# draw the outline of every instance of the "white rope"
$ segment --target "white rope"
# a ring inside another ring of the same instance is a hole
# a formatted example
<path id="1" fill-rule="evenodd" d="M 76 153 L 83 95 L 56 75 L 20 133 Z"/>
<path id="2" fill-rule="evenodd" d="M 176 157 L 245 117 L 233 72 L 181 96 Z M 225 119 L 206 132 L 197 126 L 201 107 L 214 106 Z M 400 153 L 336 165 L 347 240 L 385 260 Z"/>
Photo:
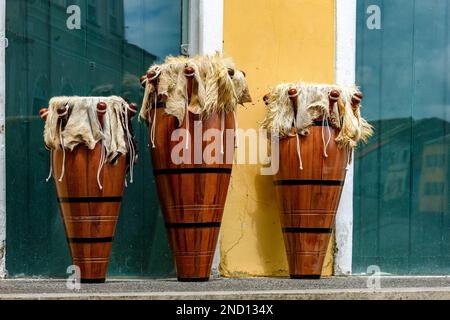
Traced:
<path id="1" fill-rule="evenodd" d="M 100 179 L 101 172 L 103 168 L 106 161 L 106 148 L 104 145 L 104 139 L 103 128 L 100 121 L 98 117 L 97 118 L 99 128 L 102 133 L 101 148 L 101 153 L 98 170 L 97 171 L 97 180 L 98 186 L 100 190 L 104 190 L 101 182 Z M 97 113 L 104 114 L 102 115 L 106 114 L 107 109 L 101 110 L 98 109 L 98 106 L 96 109 Z"/>
<path id="2" fill-rule="evenodd" d="M 235 148 L 237 148 L 239 147 L 239 143 L 238 128 L 238 113 L 236 109 L 234 112 L 235 129 Z"/>
<path id="3" fill-rule="evenodd" d="M 185 116 L 186 126 L 186 138 L 185 136 L 186 142 L 186 149 L 189 149 L 189 141 L 190 135 L 189 131 L 190 127 L 189 112 L 189 102 L 188 89 L 186 85 L 186 93 L 185 91 L 186 99 L 186 104 Z M 191 75 L 185 75 L 189 77 Z"/>
<path id="4" fill-rule="evenodd" d="M 62 148 L 63 156 L 62 167 L 61 174 L 58 180 L 61 183 L 65 173 L 65 164 L 66 156 L 65 149 L 62 132 L 62 126 L 63 120 L 62 118 L 66 116 L 68 113 L 69 109 L 69 105 L 68 103 L 65 107 L 65 111 L 64 113 L 59 115 L 60 126 L 59 127 L 59 133 L 60 143 Z"/>
<path id="5" fill-rule="evenodd" d="M 155 76 L 154 76 L 147 80 L 150 82 L 154 81 L 156 79 L 160 76 L 161 72 L 161 69 L 160 68 L 156 66 L 156 67 L 151 70 L 155 72 Z"/>
<path id="6" fill-rule="evenodd" d="M 293 121 L 293 125 L 295 129 L 296 133 L 295 131 L 297 149 L 297 153 L 300 165 L 300 170 L 303 170 L 303 164 L 301 154 L 301 143 L 297 126 L 297 121 L 295 113 L 294 114 Z M 297 93 L 292 95 L 290 93 L 289 96 L 291 98 L 297 98 L 297 100 L 299 95 L 297 91 Z M 297 115 L 298 117 L 298 114 Z"/>
<path id="7" fill-rule="evenodd" d="M 127 106 L 123 109 L 124 116 L 126 133 L 127 139 L 130 155 L 130 183 L 133 183 L 134 169 L 134 164 L 136 155 L 132 139 L 132 136 L 129 129 L 128 113 L 128 109 L 134 112 L 135 111 Z"/>
<path id="8" fill-rule="evenodd" d="M 301 154 L 301 147 L 300 138 L 298 133 L 296 133 L 297 147 L 297 152 L 300 165 L 300 170 L 303 170 L 303 166 Z"/>
<path id="9" fill-rule="evenodd" d="M 155 142 L 156 132 L 156 122 L 157 104 L 157 94 L 155 90 L 154 95 L 154 101 L 153 108 L 154 114 L 150 131 L 150 136 L 152 144 L 152 148 L 156 148 Z"/>
<path id="10" fill-rule="evenodd" d="M 105 163 L 106 157 L 106 149 L 104 146 L 103 140 L 102 138 L 101 145 L 101 155 L 98 169 L 97 174 L 97 182 L 100 190 L 103 190 L 103 188 L 102 184 L 100 180 L 100 175 L 102 170 Z"/>
<path id="11" fill-rule="evenodd" d="M 50 149 L 50 168 L 48 177 L 46 178 L 46 182 L 49 182 L 50 178 L 51 179 L 53 171 L 53 167 L 52 163 L 53 159 L 53 151 L 54 150 Z"/>
<path id="12" fill-rule="evenodd" d="M 352 148 L 348 147 L 347 148 L 347 157 L 348 157 L 347 161 L 347 165 L 345 170 L 348 171 L 350 168 L 352 161 Z"/>
<path id="13" fill-rule="evenodd" d="M 327 149 L 331 141 L 331 130 L 329 124 L 330 126 L 328 119 L 324 113 L 324 116 L 322 120 L 322 133 L 323 149 L 324 157 L 327 158 L 328 158 Z M 328 138 L 327 142 L 325 142 L 324 133 L 324 129 L 325 125 L 326 125 L 328 132 Z"/>
<path id="14" fill-rule="evenodd" d="M 295 116 L 293 121 L 294 127 L 296 131 L 295 133 L 296 139 L 297 149 L 297 153 L 300 165 L 300 170 L 303 170 L 303 164 L 301 154 L 301 144 L 299 134 L 297 127 Z"/>
<path id="15" fill-rule="evenodd" d="M 221 116 L 221 153 L 223 156 L 225 152 L 224 149 L 224 141 L 225 123 L 225 113 L 222 109 Z"/>

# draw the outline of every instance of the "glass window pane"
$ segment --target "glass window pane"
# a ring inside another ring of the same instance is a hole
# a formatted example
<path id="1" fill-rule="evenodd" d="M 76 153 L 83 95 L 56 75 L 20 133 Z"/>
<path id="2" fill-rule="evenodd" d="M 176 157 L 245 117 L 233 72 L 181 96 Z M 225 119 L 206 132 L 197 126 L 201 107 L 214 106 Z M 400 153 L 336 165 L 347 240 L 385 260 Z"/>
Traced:
<path id="1" fill-rule="evenodd" d="M 142 100 L 143 91 L 138 80 L 152 63 L 163 60 L 167 55 L 178 55 L 180 51 L 182 28 L 182 0 L 177 0 L 7 0 L 7 35 L 8 39 L 6 87 L 7 93 L 6 111 L 7 207 L 7 229 L 8 247 L 7 268 L 11 275 L 33 275 L 64 276 L 67 268 L 71 263 L 55 193 L 53 180 L 45 184 L 49 169 L 49 154 L 43 143 L 43 123 L 38 117 L 39 109 L 46 106 L 51 97 L 62 95 L 119 95 L 131 102 L 138 102 Z M 173 274 L 173 264 L 166 237 L 151 170 L 147 144 L 147 128 L 135 118 L 133 123 L 139 146 L 140 158 L 135 173 L 135 182 L 126 189 L 109 269 L 109 275 L 129 275 L 160 276 Z M 68 5 L 79 5 L 81 29 L 69 29 L 66 24 L 71 15 L 66 12 Z"/>
<path id="2" fill-rule="evenodd" d="M 369 1 L 359 0 L 358 4 L 357 47 L 357 81 L 365 95 L 363 112 L 375 127 L 376 134 L 367 145 L 361 147 L 355 154 L 354 239 L 353 256 L 354 273 L 366 272 L 369 265 L 378 265 L 383 273 L 412 274 L 450 273 L 450 208 L 449 193 L 450 169 L 449 165 L 450 147 L 449 68 L 450 44 L 449 25 L 450 3 L 445 0 L 395 0 L 391 1 L 373 0 Z M 367 25 L 367 8 L 371 5 L 377 5 L 381 10 L 381 29 L 369 29 Z"/>

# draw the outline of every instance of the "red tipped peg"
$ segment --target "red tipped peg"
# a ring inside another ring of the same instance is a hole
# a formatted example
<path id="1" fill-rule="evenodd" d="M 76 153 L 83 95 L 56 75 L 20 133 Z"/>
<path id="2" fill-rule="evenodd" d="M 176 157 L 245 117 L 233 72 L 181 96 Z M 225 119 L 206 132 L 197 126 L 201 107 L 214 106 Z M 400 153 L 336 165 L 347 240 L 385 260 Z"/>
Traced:
<path id="1" fill-rule="evenodd" d="M 338 100 L 340 96 L 340 92 L 337 90 L 331 90 L 329 94 L 330 101 L 331 100 L 336 101 Z"/>
<path id="2" fill-rule="evenodd" d="M 298 93 L 297 89 L 293 88 L 292 88 L 288 90 L 289 97 L 292 102 L 293 106 L 294 114 L 294 118 L 298 117 L 297 116 L 298 106 L 298 100 L 296 99 L 298 95 Z"/>
<path id="3" fill-rule="evenodd" d="M 104 102 L 99 102 L 97 105 L 97 112 L 102 114 L 106 111 L 107 107 L 106 103 Z"/>
<path id="4" fill-rule="evenodd" d="M 41 108 L 39 111 L 39 117 L 45 122 L 47 119 L 48 112 L 48 108 Z"/>
<path id="5" fill-rule="evenodd" d="M 106 103 L 104 102 L 99 102 L 97 105 L 97 116 L 100 123 L 103 128 L 103 117 L 106 111 L 107 107 Z"/>
<path id="6" fill-rule="evenodd" d="M 355 111 L 359 106 L 363 99 L 363 97 L 362 93 L 358 92 L 352 96 L 352 106 Z"/>
<path id="7" fill-rule="evenodd" d="M 128 106 L 128 115 L 129 119 L 130 119 L 135 116 L 138 110 L 138 105 L 135 103 L 130 103 Z"/>
<path id="8" fill-rule="evenodd" d="M 340 95 L 340 93 L 338 90 L 334 90 L 334 89 L 330 91 L 329 96 L 329 109 L 330 115 L 333 113 L 334 107 L 336 103 L 339 99 Z"/>
<path id="9" fill-rule="evenodd" d="M 297 89 L 293 88 L 290 88 L 288 92 L 289 96 L 291 99 L 291 101 L 293 97 L 294 99 L 298 94 L 298 93 Z"/>
<path id="10" fill-rule="evenodd" d="M 193 88 L 193 79 L 195 72 L 195 71 L 192 67 L 188 66 L 186 66 L 184 70 L 184 73 L 187 79 L 187 87 L 188 101 L 190 102 L 192 96 Z"/>
<path id="11" fill-rule="evenodd" d="M 271 93 L 266 93 L 268 94 L 264 95 L 263 100 L 266 105 L 267 105 L 271 95 L 269 94 Z"/>
<path id="12" fill-rule="evenodd" d="M 188 77 L 193 77 L 195 72 L 193 68 L 188 66 L 186 66 L 184 70 L 185 76 Z"/>
<path id="13" fill-rule="evenodd" d="M 147 72 L 146 76 L 149 81 L 154 81 L 156 77 L 157 73 L 153 70 L 152 70 L 148 72 Z"/>
<path id="14" fill-rule="evenodd" d="M 57 108 L 57 112 L 59 117 L 67 116 L 68 109 L 67 111 L 66 106 L 61 106 Z"/>
<path id="15" fill-rule="evenodd" d="M 140 80 L 141 86 L 145 88 L 146 85 L 147 75 L 143 75 L 145 76 L 140 77 Z"/>

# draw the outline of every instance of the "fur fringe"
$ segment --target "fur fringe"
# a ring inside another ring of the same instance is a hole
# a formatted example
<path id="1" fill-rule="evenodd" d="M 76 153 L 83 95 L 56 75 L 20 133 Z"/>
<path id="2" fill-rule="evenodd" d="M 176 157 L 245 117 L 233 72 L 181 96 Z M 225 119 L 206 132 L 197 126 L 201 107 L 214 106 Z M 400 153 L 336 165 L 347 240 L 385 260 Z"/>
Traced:
<path id="1" fill-rule="evenodd" d="M 298 109 L 297 116 L 295 120 L 297 132 L 305 136 L 309 134 L 309 127 L 313 124 L 313 120 L 317 118 L 324 117 L 328 119 L 333 127 L 341 129 L 336 141 L 340 147 L 344 147 L 355 148 L 360 140 L 366 143 L 368 139 L 373 133 L 373 128 L 366 120 L 361 117 L 359 107 L 354 113 L 351 102 L 353 95 L 358 92 L 358 88 L 354 86 L 344 86 L 298 83 L 286 83 L 277 86 L 271 90 L 270 96 L 267 102 L 268 106 L 267 114 L 262 124 L 262 127 L 281 136 L 285 136 L 289 135 L 294 122 L 294 112 L 288 92 L 290 88 L 296 88 L 298 92 Z M 340 97 L 332 113 L 329 112 L 329 91 L 336 90 L 340 92 Z"/>
<path id="2" fill-rule="evenodd" d="M 64 129 L 61 133 L 63 140 L 65 149 L 72 150 L 78 145 L 83 144 L 92 150 L 100 140 L 103 140 L 103 144 L 106 150 L 107 157 L 107 161 L 110 161 L 119 154 L 125 154 L 128 152 L 127 143 L 128 134 L 121 124 L 125 122 L 126 103 L 122 98 L 115 96 L 109 97 L 55 97 L 50 100 L 49 105 L 47 119 L 44 130 L 44 139 L 47 147 L 54 150 L 61 149 L 61 144 L 59 130 L 57 109 L 69 105 L 71 111 Z M 106 112 L 103 117 L 103 131 L 98 120 L 96 107 L 100 101 L 105 102 L 107 106 Z"/>
<path id="3" fill-rule="evenodd" d="M 167 96 L 165 112 L 176 117 L 181 125 L 185 116 L 186 102 L 187 98 L 186 93 L 187 82 L 184 72 L 184 68 L 188 66 L 193 68 L 195 72 L 195 78 L 191 100 L 189 106 L 189 110 L 193 113 L 201 115 L 202 118 L 206 118 L 215 113 L 225 111 L 226 113 L 235 111 L 238 104 L 251 102 L 251 98 L 244 74 L 240 71 L 235 69 L 235 66 L 231 59 L 224 58 L 217 54 L 213 56 L 196 56 L 191 58 L 183 57 L 168 57 L 164 64 L 151 66 L 149 71 L 159 68 L 161 73 L 160 73 L 157 91 L 159 95 L 163 95 Z M 149 110 L 154 100 L 155 88 L 147 80 L 143 103 L 140 113 L 140 118 L 150 123 Z M 233 77 L 229 77 L 228 70 L 232 68 L 235 72 Z"/>

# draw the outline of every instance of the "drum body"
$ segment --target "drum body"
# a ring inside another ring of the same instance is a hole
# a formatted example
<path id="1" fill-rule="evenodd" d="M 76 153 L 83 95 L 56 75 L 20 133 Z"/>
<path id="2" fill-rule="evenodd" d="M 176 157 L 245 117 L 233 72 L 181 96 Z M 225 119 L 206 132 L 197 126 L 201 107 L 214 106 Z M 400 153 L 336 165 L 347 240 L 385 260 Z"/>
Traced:
<path id="1" fill-rule="evenodd" d="M 115 229 L 119 214 L 120 207 L 123 194 L 126 171 L 126 157 L 121 155 L 115 164 L 105 163 L 100 173 L 100 181 L 104 189 L 99 188 L 97 181 L 97 176 L 101 155 L 101 146 L 99 142 L 93 150 L 89 150 L 85 145 L 76 146 L 73 151 L 65 150 L 64 175 L 62 181 L 58 181 L 63 164 L 63 150 L 52 150 L 53 173 L 59 203 L 67 237 L 74 265 L 80 267 L 82 283 L 101 283 L 105 280 Z"/>
<path id="2" fill-rule="evenodd" d="M 300 170 L 296 137 L 287 137 L 280 139 L 280 165 L 279 172 L 273 177 L 280 211 L 280 218 L 288 260 L 291 278 L 320 278 L 324 260 L 330 240 L 345 178 L 348 159 L 347 150 L 338 148 L 335 139 L 340 131 L 330 127 L 331 140 L 327 150 L 328 157 L 324 157 L 324 146 L 322 138 L 322 128 L 327 138 L 328 128 L 322 126 L 322 121 L 316 122 L 310 129 L 310 136 L 300 136 L 301 156 L 304 170 Z"/>
<path id="3" fill-rule="evenodd" d="M 222 119 L 220 114 L 214 114 L 208 118 L 203 120 L 197 115 L 190 113 L 189 118 L 189 143 L 188 148 L 184 148 L 185 140 L 179 136 L 185 137 L 185 130 L 178 132 L 179 128 L 186 129 L 186 118 L 180 127 L 176 117 L 166 114 L 163 108 L 157 108 L 155 142 L 156 148 L 150 147 L 153 169 L 170 245 L 173 255 L 179 281 L 205 281 L 209 279 L 231 175 L 234 150 L 234 119 L 232 113 L 225 115 L 224 128 L 233 133 L 231 136 L 225 133 L 223 139 L 223 163 L 206 164 L 213 161 L 204 161 L 203 153 L 207 151 L 210 142 L 202 141 L 202 133 L 210 129 L 220 134 L 222 127 Z M 185 153 L 190 155 L 191 163 L 180 163 L 173 160 L 173 153 L 181 140 Z M 149 113 L 153 120 L 155 109 Z M 226 159 L 231 159 L 227 164 Z M 193 133 L 197 130 L 197 136 Z M 215 152 L 211 153 L 216 156 Z"/>

